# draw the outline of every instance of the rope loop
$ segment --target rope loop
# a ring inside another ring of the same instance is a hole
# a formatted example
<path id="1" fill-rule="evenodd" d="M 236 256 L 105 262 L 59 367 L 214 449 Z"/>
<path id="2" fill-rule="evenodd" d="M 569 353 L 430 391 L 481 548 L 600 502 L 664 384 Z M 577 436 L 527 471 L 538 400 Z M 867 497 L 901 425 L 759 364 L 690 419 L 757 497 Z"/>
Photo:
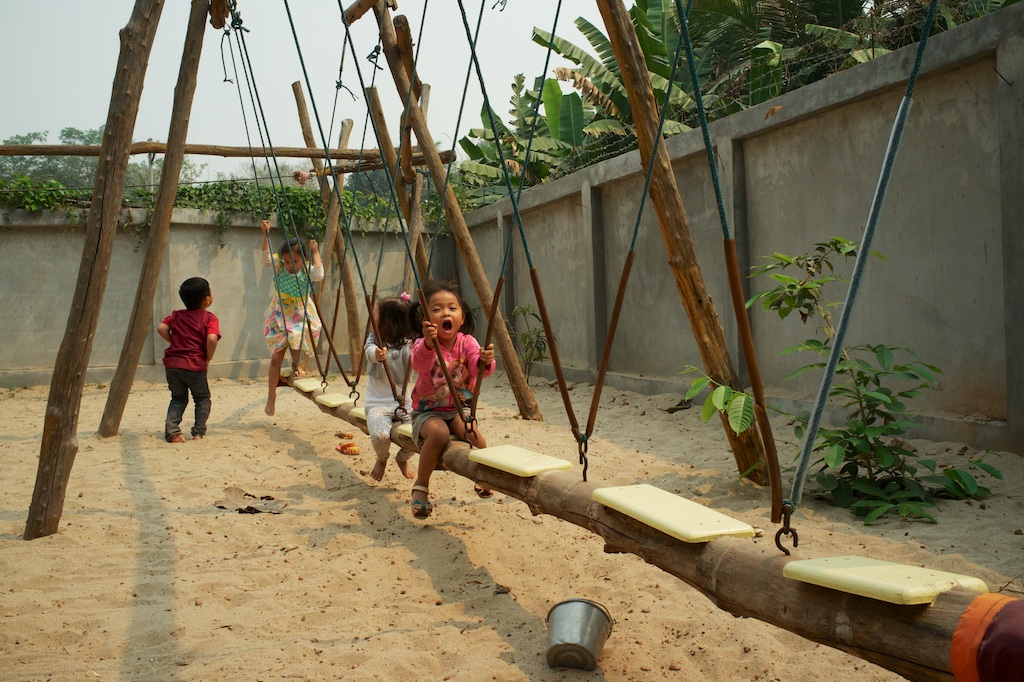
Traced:
<path id="1" fill-rule="evenodd" d="M 792 553 L 780 543 L 783 536 L 792 536 L 794 549 L 798 546 L 798 535 L 796 530 L 790 526 L 791 516 L 794 510 L 793 502 L 786 500 L 783 504 L 782 510 L 783 518 L 783 526 L 778 531 L 775 536 L 775 543 L 778 549 L 788 556 Z"/>

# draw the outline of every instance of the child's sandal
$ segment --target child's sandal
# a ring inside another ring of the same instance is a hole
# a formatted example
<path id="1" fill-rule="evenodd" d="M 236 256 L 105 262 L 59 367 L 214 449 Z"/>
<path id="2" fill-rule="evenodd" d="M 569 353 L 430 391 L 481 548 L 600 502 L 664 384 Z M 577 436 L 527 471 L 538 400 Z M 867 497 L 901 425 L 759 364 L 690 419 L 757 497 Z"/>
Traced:
<path id="1" fill-rule="evenodd" d="M 433 506 L 428 499 L 423 501 L 417 500 L 413 498 L 411 501 L 411 509 L 414 517 L 418 519 L 428 519 L 433 510 Z M 422 492 L 426 495 L 429 495 L 429 487 L 416 484 L 412 488 L 414 493 L 417 491 Z"/>
<path id="2" fill-rule="evenodd" d="M 493 491 L 478 484 L 474 485 L 474 491 L 480 499 L 488 499 L 493 497 Z"/>

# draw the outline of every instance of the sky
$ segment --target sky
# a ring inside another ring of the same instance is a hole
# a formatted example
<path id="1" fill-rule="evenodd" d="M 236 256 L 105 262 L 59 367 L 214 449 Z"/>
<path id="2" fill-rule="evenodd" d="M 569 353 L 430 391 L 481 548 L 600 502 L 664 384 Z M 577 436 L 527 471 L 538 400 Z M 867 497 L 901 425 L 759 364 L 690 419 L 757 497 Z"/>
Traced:
<path id="1" fill-rule="evenodd" d="M 94 129 L 105 123 L 120 46 L 118 33 L 130 19 L 134 0 L 0 0 L 0 21 L 4 34 L 0 49 L 0 141 L 31 132 L 49 132 L 48 143 L 58 143 L 61 128 Z M 357 98 L 337 88 L 344 33 L 339 6 L 347 7 L 352 0 L 287 0 L 313 94 L 307 88 L 284 0 L 237 0 L 255 84 L 259 92 L 273 146 L 304 146 L 291 84 L 302 81 L 314 129 L 319 126 L 312 110 L 315 103 L 324 137 L 335 145 L 341 118 L 356 122 L 349 146 L 357 149 L 362 143 L 366 110 L 355 62 L 368 85 L 374 73 L 365 57 L 374 50 L 379 32 L 371 12 L 352 25 L 355 61 L 348 52 L 340 80 Z M 457 0 L 399 0 L 397 14 L 407 14 L 415 42 L 423 25 L 417 68 L 423 82 L 432 86 L 428 114 L 432 137 L 446 150 L 471 128 L 481 128 L 482 94 L 473 74 L 461 124 L 455 129 L 470 53 Z M 492 107 L 507 121 L 512 80 L 522 72 L 529 87 L 542 71 L 546 49 L 530 40 L 534 25 L 550 31 L 555 18 L 555 0 L 507 0 L 504 10 L 496 0 L 485 0 L 478 54 Z M 226 82 L 222 58 L 222 32 L 207 25 L 188 137 L 188 143 L 248 146 L 237 86 Z M 133 139 L 166 141 L 190 4 L 187 0 L 167 0 L 164 7 L 148 67 Z M 590 49 L 572 22 L 582 15 L 597 26 L 603 26 L 594 0 L 562 0 L 556 35 Z M 393 138 L 398 127 L 402 105 L 383 56 L 376 80 Z M 201 179 L 244 169 L 246 160 L 191 156 L 194 162 L 208 165 Z M 464 0 L 471 27 L 475 25 L 481 2 Z M 235 80 L 227 41 L 223 41 L 229 79 Z M 548 71 L 569 63 L 554 53 Z M 259 144 L 251 112 L 247 111 L 253 144 Z M 364 146 L 377 147 L 371 128 Z"/>

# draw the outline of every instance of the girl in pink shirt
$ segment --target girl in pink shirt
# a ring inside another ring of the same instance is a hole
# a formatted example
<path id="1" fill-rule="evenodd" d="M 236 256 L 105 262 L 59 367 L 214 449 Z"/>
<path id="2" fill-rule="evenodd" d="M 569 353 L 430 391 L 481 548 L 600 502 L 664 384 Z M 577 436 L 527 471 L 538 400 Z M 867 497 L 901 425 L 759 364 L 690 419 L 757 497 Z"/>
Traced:
<path id="1" fill-rule="evenodd" d="M 412 495 L 411 508 L 415 518 L 424 519 L 432 514 L 433 506 L 429 500 L 429 480 L 452 434 L 478 448 L 486 447 L 485 440 L 476 427 L 470 432 L 461 418 L 438 359 L 437 347 L 447 367 L 455 389 L 464 403 L 470 400 L 479 375 L 489 376 L 495 369 L 493 344 L 483 350 L 472 335 L 473 327 L 472 315 L 453 284 L 431 281 L 424 287 L 423 294 L 427 304 L 426 317 L 421 321 L 423 336 L 413 343 L 411 351 L 412 368 L 419 373 L 412 392 L 413 424 L 413 440 L 420 448 L 420 459 Z M 477 487 L 477 493 L 482 497 L 490 497 L 491 491 Z"/>

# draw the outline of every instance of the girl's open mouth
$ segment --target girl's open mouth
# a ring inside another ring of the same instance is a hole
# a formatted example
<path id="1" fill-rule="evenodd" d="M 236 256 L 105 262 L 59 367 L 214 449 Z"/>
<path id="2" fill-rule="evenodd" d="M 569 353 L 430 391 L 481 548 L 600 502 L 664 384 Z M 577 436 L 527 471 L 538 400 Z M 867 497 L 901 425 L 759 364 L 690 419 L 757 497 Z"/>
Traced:
<path id="1" fill-rule="evenodd" d="M 453 328 L 453 324 L 451 320 L 445 320 L 442 324 L 442 329 L 446 332 L 451 332 Z"/>

